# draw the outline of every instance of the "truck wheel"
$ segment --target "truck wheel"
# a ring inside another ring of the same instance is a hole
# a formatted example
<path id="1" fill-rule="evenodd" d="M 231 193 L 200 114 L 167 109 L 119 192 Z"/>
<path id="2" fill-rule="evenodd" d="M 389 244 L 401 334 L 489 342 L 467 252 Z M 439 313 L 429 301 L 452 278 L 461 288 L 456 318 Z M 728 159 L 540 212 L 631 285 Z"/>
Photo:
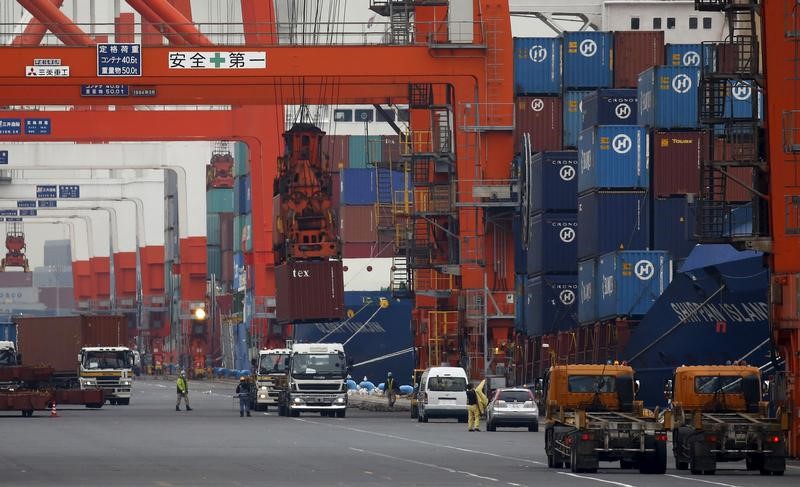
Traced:
<path id="1" fill-rule="evenodd" d="M 620 462 L 620 468 L 624 470 L 627 470 L 634 469 L 637 465 L 636 461 L 627 459 L 621 459 Z"/>
<path id="2" fill-rule="evenodd" d="M 557 456 L 557 454 L 552 455 L 548 454 L 547 456 L 548 464 L 548 468 L 552 468 L 559 469 L 563 468 L 564 465 L 563 462 L 559 461 L 556 460 Z"/>
<path id="3" fill-rule="evenodd" d="M 346 409 L 341 409 L 343 410 L 336 411 L 335 416 L 338 418 L 345 418 L 346 416 Z"/>
<path id="4" fill-rule="evenodd" d="M 644 454 L 641 458 L 639 469 L 641 474 L 663 474 L 666 472 L 667 456 L 667 450 L 665 442 L 654 442 L 652 445 L 655 451 L 651 453 Z"/>
<path id="5" fill-rule="evenodd" d="M 418 408 L 418 406 L 414 405 L 410 407 L 410 409 L 411 418 L 413 419 L 417 418 L 419 413 Z"/>
<path id="6" fill-rule="evenodd" d="M 495 432 L 496 430 L 496 425 L 492 422 L 487 422 L 486 428 L 487 432 Z"/>
<path id="7" fill-rule="evenodd" d="M 572 447 L 570 449 L 570 463 L 569 467 L 571 472 L 576 473 L 580 473 L 581 471 L 578 467 L 577 456 L 577 452 L 576 448 Z"/>
<path id="8" fill-rule="evenodd" d="M 529 424 L 528 429 L 529 432 L 538 432 L 539 428 L 538 422 L 534 422 L 534 423 Z"/>
<path id="9" fill-rule="evenodd" d="M 689 463 L 684 461 L 681 461 L 676 459 L 675 462 L 677 471 L 678 470 L 684 471 L 689 469 Z"/>
<path id="10" fill-rule="evenodd" d="M 763 462 L 761 458 L 756 456 L 748 455 L 746 458 L 746 470 L 751 471 L 761 470 Z"/>

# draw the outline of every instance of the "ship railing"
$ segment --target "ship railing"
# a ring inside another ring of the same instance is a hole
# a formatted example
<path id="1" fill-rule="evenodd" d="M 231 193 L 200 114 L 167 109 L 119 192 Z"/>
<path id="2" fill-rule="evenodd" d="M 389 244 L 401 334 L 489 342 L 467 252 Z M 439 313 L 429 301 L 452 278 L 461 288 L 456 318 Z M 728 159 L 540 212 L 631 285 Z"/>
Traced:
<path id="1" fill-rule="evenodd" d="M 435 269 L 414 269 L 414 282 L 415 290 L 419 292 L 430 291 L 450 292 L 454 289 L 455 283 L 454 275 L 442 273 Z"/>
<path id="2" fill-rule="evenodd" d="M 460 123 L 459 124 L 460 129 L 465 132 L 508 131 L 513 130 L 515 121 L 515 104 L 512 102 L 481 102 L 477 103 L 473 102 L 460 102 L 458 114 Z"/>
<path id="3" fill-rule="evenodd" d="M 417 154 L 432 154 L 434 150 L 433 137 L 432 131 L 408 131 L 402 135 L 400 141 L 400 155 L 408 157 Z"/>

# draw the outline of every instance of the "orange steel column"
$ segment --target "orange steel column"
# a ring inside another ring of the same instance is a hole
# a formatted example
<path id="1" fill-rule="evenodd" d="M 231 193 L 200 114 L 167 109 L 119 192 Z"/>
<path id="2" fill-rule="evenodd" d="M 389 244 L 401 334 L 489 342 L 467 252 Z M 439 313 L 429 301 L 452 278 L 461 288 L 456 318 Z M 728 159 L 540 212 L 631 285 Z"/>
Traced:
<path id="1" fill-rule="evenodd" d="M 16 37 L 12 42 L 12 46 L 36 46 L 40 44 L 48 29 L 41 20 L 34 16 L 30 21 L 23 32 Z M 63 0 L 50 0 L 56 8 L 60 8 L 63 4 Z"/>
<path id="2" fill-rule="evenodd" d="M 91 277 L 91 265 L 89 260 L 84 261 L 74 261 L 72 265 L 73 271 L 73 284 L 75 301 L 79 306 L 82 304 L 88 305 L 92 300 L 94 295 L 92 278 Z"/>
<path id="3" fill-rule="evenodd" d="M 118 252 L 113 255 L 114 263 L 115 297 L 118 304 L 122 301 L 127 300 L 135 301 L 137 296 L 136 281 L 136 252 Z"/>
<path id="4" fill-rule="evenodd" d="M 788 399 L 782 406 L 789 409 L 791 428 L 788 440 L 791 456 L 800 456 L 800 308 L 797 303 L 800 290 L 800 259 L 799 244 L 800 209 L 797 202 L 800 197 L 800 176 L 797 171 L 800 155 L 793 151 L 800 136 L 800 82 L 797 77 L 800 60 L 797 55 L 800 45 L 797 35 L 800 31 L 800 20 L 797 16 L 796 2 L 771 0 L 761 2 L 763 27 L 761 31 L 766 80 L 766 120 L 770 182 L 769 199 L 772 240 L 771 265 L 772 269 L 771 316 L 774 342 L 781 356 L 786 362 L 786 384 Z"/>
<path id="5" fill-rule="evenodd" d="M 76 25 L 65 15 L 49 0 L 18 0 L 18 3 L 28 10 L 38 18 L 48 24 L 53 24 L 50 29 L 55 29 L 60 40 L 68 45 L 80 46 L 81 45 L 94 45 L 95 41 Z"/>
<path id="6" fill-rule="evenodd" d="M 163 41 L 162 37 L 166 37 L 171 45 L 186 45 L 187 43 L 173 28 L 165 23 L 163 19 L 142 0 L 126 0 L 128 4 L 138 12 L 142 18 L 142 44 L 146 46 L 162 45 Z"/>
<path id="7" fill-rule="evenodd" d="M 90 257 L 89 261 L 93 293 L 93 298 L 98 305 L 105 306 L 106 301 L 110 303 L 111 294 L 110 279 L 110 257 Z"/>
<path id="8" fill-rule="evenodd" d="M 204 35 L 184 16 L 176 8 L 162 0 L 142 0 L 147 7 L 148 7 L 166 23 L 173 30 L 185 40 L 187 44 L 194 46 L 213 46 L 214 44 Z"/>

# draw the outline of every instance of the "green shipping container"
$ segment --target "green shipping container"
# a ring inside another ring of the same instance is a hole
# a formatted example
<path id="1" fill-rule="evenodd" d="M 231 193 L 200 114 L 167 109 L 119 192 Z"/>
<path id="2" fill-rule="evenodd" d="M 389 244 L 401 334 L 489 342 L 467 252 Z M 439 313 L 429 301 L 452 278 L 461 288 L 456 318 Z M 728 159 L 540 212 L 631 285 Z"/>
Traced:
<path id="1" fill-rule="evenodd" d="M 215 276 L 218 281 L 222 273 L 222 254 L 219 246 L 207 246 L 207 274 L 210 279 L 211 274 Z"/>
<path id="2" fill-rule="evenodd" d="M 212 189 L 207 192 L 207 213 L 224 213 L 228 212 L 232 213 L 234 211 L 233 198 L 233 189 Z"/>
<path id="3" fill-rule="evenodd" d="M 250 173 L 249 154 L 248 146 L 242 142 L 236 142 L 234 145 L 234 177 L 245 175 Z"/>
<path id="4" fill-rule="evenodd" d="M 206 231 L 207 239 L 207 245 L 212 246 L 220 246 L 220 218 L 218 213 L 208 213 L 207 216 L 207 227 Z"/>
<path id="5" fill-rule="evenodd" d="M 382 148 L 381 144 L 382 140 L 382 136 L 350 136 L 349 141 L 349 168 L 370 168 L 374 167 L 374 163 L 381 162 L 382 158 Z"/>

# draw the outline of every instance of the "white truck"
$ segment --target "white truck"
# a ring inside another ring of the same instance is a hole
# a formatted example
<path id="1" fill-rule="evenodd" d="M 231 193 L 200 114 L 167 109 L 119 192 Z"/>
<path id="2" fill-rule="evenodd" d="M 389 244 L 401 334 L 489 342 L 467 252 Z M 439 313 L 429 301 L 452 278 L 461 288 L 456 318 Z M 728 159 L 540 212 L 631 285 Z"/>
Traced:
<path id="1" fill-rule="evenodd" d="M 294 343 L 287 364 L 287 389 L 281 392 L 279 402 L 279 415 L 297 417 L 302 412 L 318 412 L 323 416 L 343 418 L 346 416 L 347 401 L 346 379 L 349 367 L 343 345 L 335 343 L 298 344 Z"/>
<path id="2" fill-rule="evenodd" d="M 281 391 L 286 390 L 287 378 L 287 361 L 291 354 L 292 350 L 288 348 L 280 349 L 263 349 L 259 351 L 259 357 L 254 379 L 256 387 L 254 388 L 253 409 L 260 411 L 267 411 L 270 406 L 277 406 L 279 401 Z"/>
<path id="3" fill-rule="evenodd" d="M 133 367 L 136 363 L 134 354 L 128 347 L 83 347 L 78 355 L 79 367 L 79 380 L 81 389 L 103 389 L 105 398 L 113 405 L 129 405 L 134 378 Z"/>

